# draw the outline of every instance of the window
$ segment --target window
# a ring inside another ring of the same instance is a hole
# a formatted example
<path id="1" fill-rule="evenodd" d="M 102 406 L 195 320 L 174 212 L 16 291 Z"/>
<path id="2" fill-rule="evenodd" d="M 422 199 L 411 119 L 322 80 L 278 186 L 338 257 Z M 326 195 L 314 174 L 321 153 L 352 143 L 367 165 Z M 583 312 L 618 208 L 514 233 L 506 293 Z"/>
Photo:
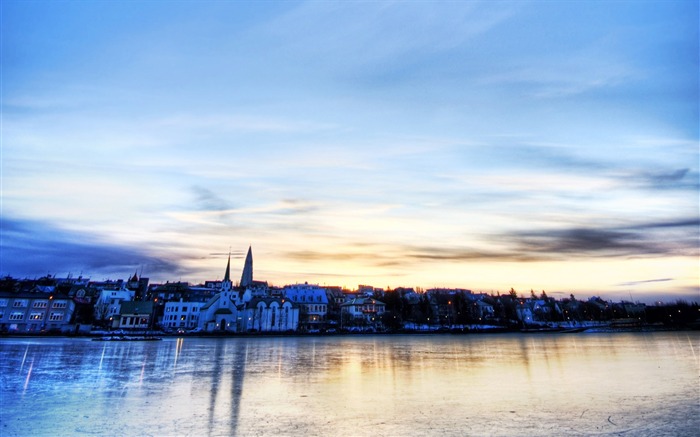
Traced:
<path id="1" fill-rule="evenodd" d="M 14 321 L 23 320 L 24 318 L 24 313 L 22 312 L 13 312 L 12 314 L 11 312 L 9 319 L 10 321 Z"/>
<path id="2" fill-rule="evenodd" d="M 61 312 L 51 312 L 49 320 L 52 321 L 59 321 L 63 320 L 64 314 Z"/>
<path id="3" fill-rule="evenodd" d="M 57 308 L 55 309 L 62 308 L 66 308 L 67 304 L 65 301 L 57 302 L 59 301 L 54 301 L 52 305 L 52 308 Z"/>
<path id="4" fill-rule="evenodd" d="M 43 320 L 44 316 L 44 313 L 42 312 L 32 312 L 30 315 L 29 319 L 32 320 Z"/>
<path id="5" fill-rule="evenodd" d="M 5 308 L 3 307 L 7 307 L 8 303 L 8 300 L 6 299 L 0 299 L 0 307 Z"/>
<path id="6" fill-rule="evenodd" d="M 27 300 L 23 299 L 16 299 L 13 304 L 14 309 L 15 308 L 22 307 L 26 307 L 27 305 Z"/>
<path id="7" fill-rule="evenodd" d="M 48 304 L 48 302 L 44 300 L 40 300 L 42 301 L 35 301 L 33 304 L 33 308 L 47 308 Z"/>

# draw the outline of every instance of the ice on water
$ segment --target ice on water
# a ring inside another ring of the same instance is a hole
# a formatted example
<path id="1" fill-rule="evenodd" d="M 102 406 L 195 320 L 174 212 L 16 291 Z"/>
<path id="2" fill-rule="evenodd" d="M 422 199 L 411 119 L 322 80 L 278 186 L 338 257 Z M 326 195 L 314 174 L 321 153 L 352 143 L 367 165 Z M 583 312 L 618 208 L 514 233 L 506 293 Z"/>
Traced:
<path id="1" fill-rule="evenodd" d="M 1 436 L 49 435 L 149 435 L 160 436 L 245 435 L 365 436 L 430 435 L 696 435 L 700 425 L 700 389 L 698 383 L 700 332 L 647 334 L 465 335 L 243 338 L 214 339 L 201 338 L 167 339 L 161 342 L 92 342 L 87 339 L 0 339 L 0 376 L 2 384 Z"/>

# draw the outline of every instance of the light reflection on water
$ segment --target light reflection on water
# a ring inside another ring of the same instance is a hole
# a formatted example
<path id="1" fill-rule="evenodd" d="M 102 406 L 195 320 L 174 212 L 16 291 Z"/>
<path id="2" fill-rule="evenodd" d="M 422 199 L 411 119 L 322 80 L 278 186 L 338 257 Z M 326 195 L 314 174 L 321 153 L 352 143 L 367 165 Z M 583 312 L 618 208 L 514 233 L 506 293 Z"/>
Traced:
<path id="1" fill-rule="evenodd" d="M 0 380 L 2 384 L 0 435 L 283 435 L 649 435 L 696 435 L 700 425 L 700 332 L 640 334 L 504 335 L 232 338 L 226 339 L 171 338 L 160 342 L 94 342 L 84 339 L 0 339 Z"/>

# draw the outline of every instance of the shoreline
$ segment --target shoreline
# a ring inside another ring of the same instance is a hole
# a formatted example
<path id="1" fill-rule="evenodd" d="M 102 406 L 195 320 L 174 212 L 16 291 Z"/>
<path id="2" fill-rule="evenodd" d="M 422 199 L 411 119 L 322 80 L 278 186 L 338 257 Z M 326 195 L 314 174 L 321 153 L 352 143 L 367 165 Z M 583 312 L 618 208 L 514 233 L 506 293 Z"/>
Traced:
<path id="1" fill-rule="evenodd" d="M 408 329 L 392 331 L 374 332 L 280 332 L 230 333 L 192 333 L 178 334 L 155 331 L 111 332 L 102 332 L 71 334 L 65 333 L 4 333 L 0 334 L 0 339 L 23 338 L 81 338 L 90 339 L 119 338 L 134 341 L 141 341 L 156 338 L 211 338 L 215 339 L 232 338 L 306 337 L 348 337 L 379 336 L 428 335 L 439 336 L 452 335 L 456 336 L 471 335 L 498 334 L 550 335 L 557 334 L 597 334 L 671 332 L 686 331 L 691 332 L 700 330 L 698 327 L 690 326 L 677 327 L 648 325 L 636 327 L 621 327 L 599 326 L 568 328 L 540 329 L 514 328 L 468 329 L 447 329 L 413 330 Z"/>

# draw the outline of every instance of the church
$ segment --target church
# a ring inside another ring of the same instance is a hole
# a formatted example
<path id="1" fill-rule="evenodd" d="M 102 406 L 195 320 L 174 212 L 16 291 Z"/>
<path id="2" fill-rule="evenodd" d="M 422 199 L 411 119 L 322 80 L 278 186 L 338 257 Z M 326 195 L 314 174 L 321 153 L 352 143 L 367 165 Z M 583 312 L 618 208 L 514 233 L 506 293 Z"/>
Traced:
<path id="1" fill-rule="evenodd" d="M 230 254 L 220 292 L 215 295 L 200 309 L 199 320 L 199 327 L 202 331 L 209 332 L 243 333 L 250 332 L 278 332 L 295 331 L 299 323 L 299 306 L 283 298 L 266 295 L 260 296 L 258 292 L 260 283 L 253 280 L 253 270 L 252 247 L 249 247 L 239 285 L 234 287 L 230 278 Z"/>

